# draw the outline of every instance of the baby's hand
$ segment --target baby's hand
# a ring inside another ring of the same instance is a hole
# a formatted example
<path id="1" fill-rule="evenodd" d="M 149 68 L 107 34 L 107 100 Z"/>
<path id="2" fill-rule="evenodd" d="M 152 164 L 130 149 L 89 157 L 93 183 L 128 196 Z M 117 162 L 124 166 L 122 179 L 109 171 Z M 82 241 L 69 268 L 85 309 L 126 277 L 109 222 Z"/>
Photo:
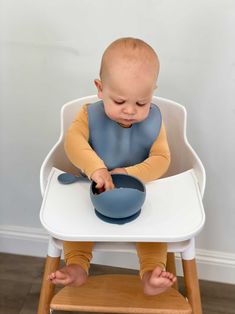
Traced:
<path id="1" fill-rule="evenodd" d="M 105 190 L 105 191 L 109 190 L 114 189 L 115 186 L 114 186 L 111 175 L 107 169 L 98 169 L 92 174 L 91 179 L 97 183 L 96 186 L 96 190 L 97 188 L 100 192 Z"/>
<path id="2" fill-rule="evenodd" d="M 127 174 L 127 170 L 126 172 L 125 168 L 116 168 L 112 170 L 111 169 L 110 174 Z"/>

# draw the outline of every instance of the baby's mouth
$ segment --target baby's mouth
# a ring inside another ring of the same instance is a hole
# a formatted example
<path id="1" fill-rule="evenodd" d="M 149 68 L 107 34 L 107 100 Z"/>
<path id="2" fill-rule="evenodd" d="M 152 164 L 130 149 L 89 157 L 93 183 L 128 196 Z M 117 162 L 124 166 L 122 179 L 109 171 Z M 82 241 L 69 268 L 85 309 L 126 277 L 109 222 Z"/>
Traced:
<path id="1" fill-rule="evenodd" d="M 124 121 L 128 123 L 132 123 L 136 120 L 134 119 L 121 119 Z"/>
<path id="2" fill-rule="evenodd" d="M 127 128 L 132 126 L 132 124 L 136 121 L 133 119 L 122 119 L 119 123 L 121 126 L 126 127 L 127 127 Z"/>

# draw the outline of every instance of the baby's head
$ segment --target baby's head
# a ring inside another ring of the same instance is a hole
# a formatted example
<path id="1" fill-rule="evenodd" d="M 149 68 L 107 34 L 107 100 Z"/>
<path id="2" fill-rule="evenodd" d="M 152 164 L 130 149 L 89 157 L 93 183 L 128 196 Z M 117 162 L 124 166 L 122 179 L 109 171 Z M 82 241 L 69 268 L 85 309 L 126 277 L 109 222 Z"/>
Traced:
<path id="1" fill-rule="evenodd" d="M 95 82 L 98 92 L 98 97 L 103 100 L 105 111 L 108 117 L 124 126 L 128 127 L 135 123 L 142 121 L 148 116 L 153 93 L 155 89 L 159 71 L 159 61 L 156 53 L 149 45 L 140 39 L 130 38 L 122 38 L 115 41 L 108 46 L 103 55 L 100 70 L 100 80 L 96 79 Z"/>

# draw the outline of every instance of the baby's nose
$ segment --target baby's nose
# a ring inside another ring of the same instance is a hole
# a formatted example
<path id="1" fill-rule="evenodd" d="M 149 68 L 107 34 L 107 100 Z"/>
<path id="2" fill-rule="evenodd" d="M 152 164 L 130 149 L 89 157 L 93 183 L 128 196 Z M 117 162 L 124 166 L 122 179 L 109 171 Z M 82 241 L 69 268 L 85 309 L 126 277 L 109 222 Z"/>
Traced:
<path id="1" fill-rule="evenodd" d="M 125 105 L 124 112 L 129 115 L 133 115 L 137 112 L 136 111 L 135 107 L 131 105 L 127 105 L 126 107 Z"/>

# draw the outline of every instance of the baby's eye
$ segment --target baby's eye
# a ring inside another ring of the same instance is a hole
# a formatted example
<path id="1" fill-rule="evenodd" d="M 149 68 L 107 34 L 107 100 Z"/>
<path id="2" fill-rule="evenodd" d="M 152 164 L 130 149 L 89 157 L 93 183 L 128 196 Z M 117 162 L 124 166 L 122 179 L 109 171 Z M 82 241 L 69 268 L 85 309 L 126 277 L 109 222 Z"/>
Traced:
<path id="1" fill-rule="evenodd" d="M 125 103 L 125 101 L 118 101 L 114 100 L 114 103 L 119 104 L 120 104 L 120 105 Z"/>
<path id="2" fill-rule="evenodd" d="M 139 103 L 137 102 L 136 104 L 141 107 L 145 106 L 147 103 Z"/>

